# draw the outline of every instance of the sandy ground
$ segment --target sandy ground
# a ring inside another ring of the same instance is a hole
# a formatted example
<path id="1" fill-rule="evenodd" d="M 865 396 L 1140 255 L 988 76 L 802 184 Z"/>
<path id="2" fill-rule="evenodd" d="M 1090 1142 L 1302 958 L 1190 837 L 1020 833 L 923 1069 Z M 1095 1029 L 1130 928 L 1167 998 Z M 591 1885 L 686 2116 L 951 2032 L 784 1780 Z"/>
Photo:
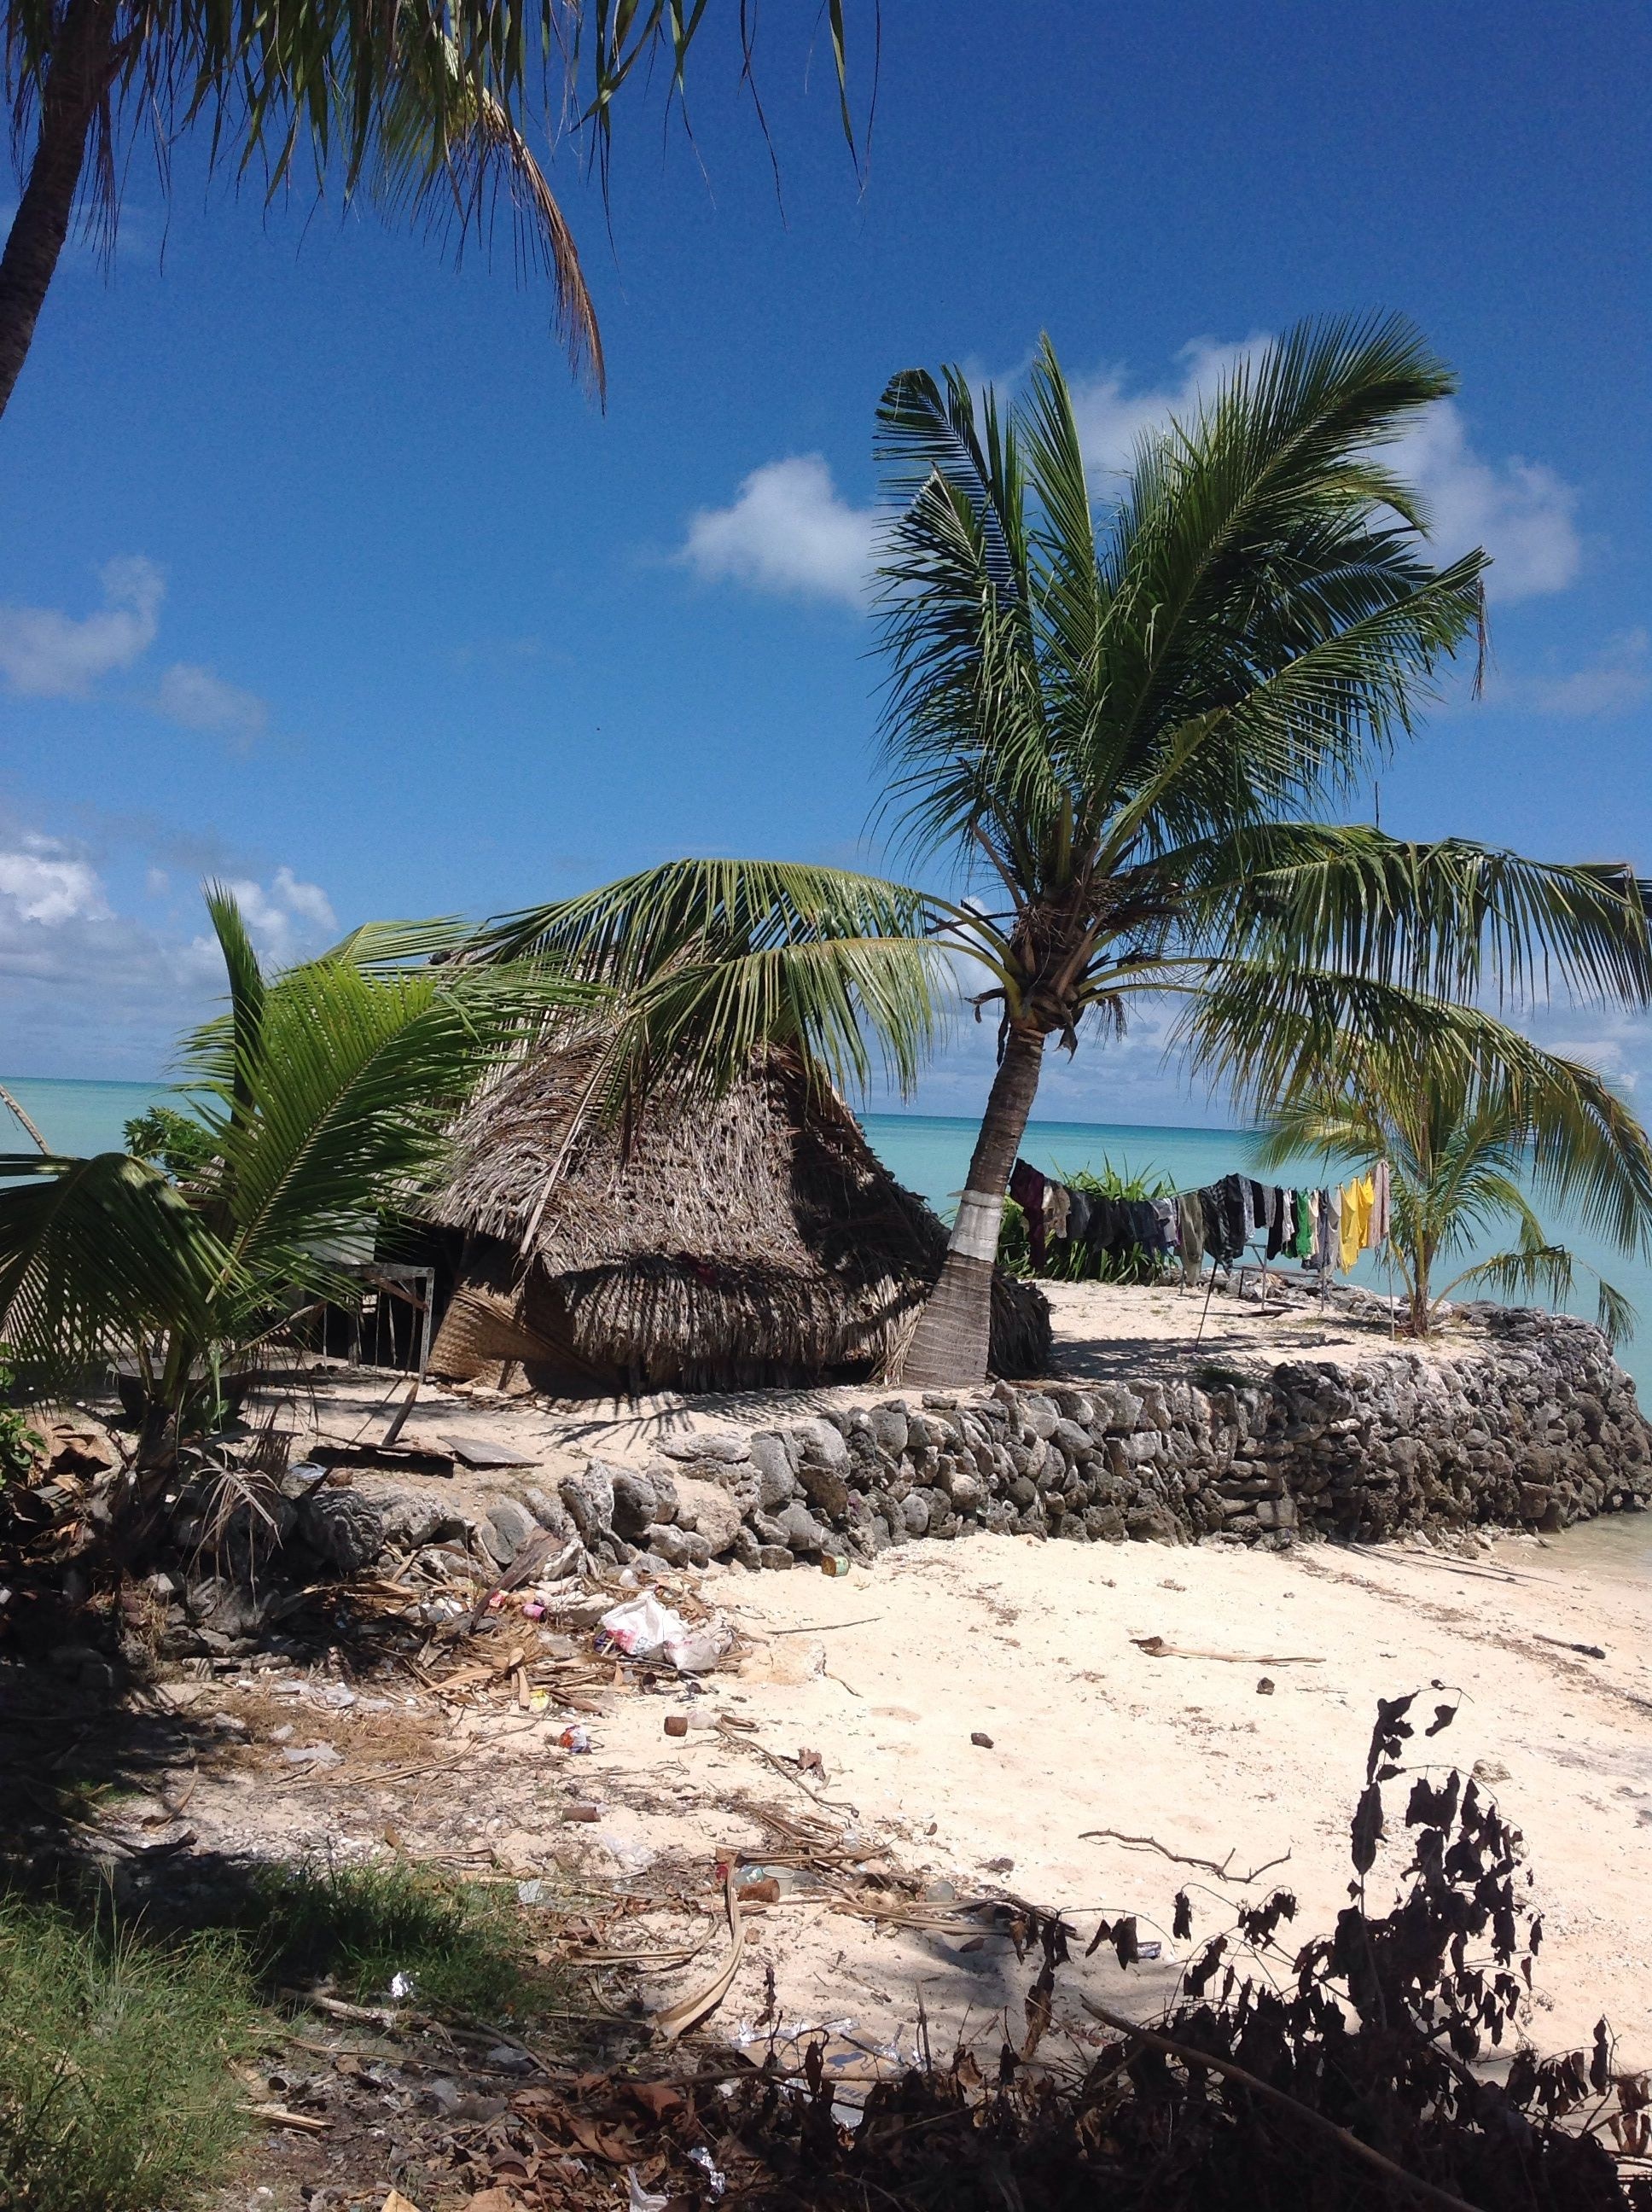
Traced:
<path id="1" fill-rule="evenodd" d="M 1525 1837 L 1546 1934 L 1527 2032 L 1542 2049 L 1578 2043 L 1604 2011 L 1633 2063 L 1652 2061 L 1652 1534 L 1641 1564 L 1599 1526 L 1552 1541 L 1509 1538 L 1463 1559 L 1411 1545 L 1365 1552 L 1315 1544 L 1285 1555 L 1214 1547 L 1080 1547 L 994 1536 L 907 1548 L 841 1578 L 714 1569 L 700 1586 L 755 1642 L 740 1674 L 712 1677 L 706 1705 L 756 1725 L 744 1745 L 707 1729 L 672 1741 L 661 1724 L 682 1693 L 612 1695 L 590 1723 L 594 1750 L 577 1759 L 555 1746 L 562 1719 L 439 1709 L 426 1699 L 330 1725 L 370 1764 L 375 1728 L 442 1764 L 370 1795 L 249 1769 L 204 1779 L 190 1815 L 205 1840 L 275 1848 L 402 1849 L 530 1877 L 579 1866 L 597 1884 L 659 1899 L 637 1925 L 641 1948 L 692 1941 L 700 1954 L 679 1973 L 644 1978 L 644 1995 L 662 2004 L 704 1978 L 720 1946 L 713 1868 L 720 1848 L 761 1840 L 760 1802 L 817 1818 L 926 1880 L 932 1900 L 1006 1895 L 1071 1914 L 1086 1939 L 1097 1914 L 1136 1913 L 1164 1955 L 1126 1982 L 1105 1954 L 1063 1979 L 1149 2012 L 1175 1981 L 1170 1900 L 1184 1881 L 1194 1895 L 1194 1943 L 1229 1923 L 1230 1904 L 1286 1884 L 1300 1899 L 1293 1935 L 1328 1929 L 1347 1893 L 1349 1826 L 1377 1698 L 1444 1684 L 1463 1693 L 1459 1720 L 1432 1752 L 1479 1774 Z M 838 2022 L 844 2051 L 910 2046 L 921 2003 L 937 2042 L 1019 2012 L 1030 1973 L 1003 1937 L 877 1929 L 804 1889 L 751 1923 L 745 1956 L 714 2027 L 751 2033 L 770 1968 L 787 2026 Z M 1193 1296 L 1052 1285 L 1061 1367 L 1068 1373 L 1183 1371 L 1193 1356 L 1260 1363 L 1291 1356 L 1358 1359 L 1390 1348 L 1388 1330 L 1312 1308 L 1265 1316 L 1224 1298 L 1205 1317 Z M 774 1419 L 870 1392 L 792 1393 L 589 1407 L 432 1392 L 407 1433 L 510 1439 L 550 1478 L 586 1453 L 637 1458 L 683 1427 Z M 317 1401 L 322 1432 L 347 1437 L 369 1421 L 380 1385 L 355 1377 Z M 1283 1859 L 1247 1890 L 1093 1830 L 1113 1829 L 1240 1874 Z M 825 1778 L 789 1778 L 766 1763 L 818 1751 Z M 1151 1657 L 1132 1639 L 1153 1636 L 1211 1656 Z M 594 1826 L 562 1825 L 571 1797 L 600 1805 Z M 272 1725 L 267 1701 L 245 1703 L 253 1747 Z M 1405 1860 L 1400 1828 L 1377 1867 L 1390 1884 Z M 458 1486 L 485 1492 L 500 1477 L 465 1476 Z"/>

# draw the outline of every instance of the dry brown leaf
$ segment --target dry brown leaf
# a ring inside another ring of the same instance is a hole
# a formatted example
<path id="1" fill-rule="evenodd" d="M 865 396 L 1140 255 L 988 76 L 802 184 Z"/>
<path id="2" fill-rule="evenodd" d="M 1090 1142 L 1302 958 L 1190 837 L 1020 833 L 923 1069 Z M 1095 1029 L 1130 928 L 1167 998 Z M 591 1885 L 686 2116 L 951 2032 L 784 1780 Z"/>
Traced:
<path id="1" fill-rule="evenodd" d="M 418 2212 L 418 2208 L 399 2191 L 392 2187 L 386 2197 L 380 2212 Z"/>

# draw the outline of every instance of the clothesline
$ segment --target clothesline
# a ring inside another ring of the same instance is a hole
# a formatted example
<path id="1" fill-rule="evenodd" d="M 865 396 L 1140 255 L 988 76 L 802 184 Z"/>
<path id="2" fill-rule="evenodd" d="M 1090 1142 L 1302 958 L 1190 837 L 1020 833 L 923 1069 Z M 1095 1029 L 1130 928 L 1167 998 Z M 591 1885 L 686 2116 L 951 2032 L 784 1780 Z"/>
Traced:
<path id="1" fill-rule="evenodd" d="M 1391 1178 L 1386 1162 L 1338 1187 L 1311 1188 L 1267 1185 L 1235 1173 L 1197 1189 L 1151 1200 L 1120 1199 L 1069 1188 L 1017 1158 L 1008 1188 L 1026 1215 L 1032 1264 L 1043 1267 L 1051 1241 L 1108 1252 L 1139 1247 L 1149 1255 L 1179 1255 L 1186 1280 L 1196 1278 L 1207 1255 L 1215 1267 L 1231 1266 L 1254 1240 L 1266 1237 L 1266 1259 L 1297 1259 L 1307 1270 L 1349 1272 L 1361 1251 L 1380 1248 L 1389 1234 Z"/>

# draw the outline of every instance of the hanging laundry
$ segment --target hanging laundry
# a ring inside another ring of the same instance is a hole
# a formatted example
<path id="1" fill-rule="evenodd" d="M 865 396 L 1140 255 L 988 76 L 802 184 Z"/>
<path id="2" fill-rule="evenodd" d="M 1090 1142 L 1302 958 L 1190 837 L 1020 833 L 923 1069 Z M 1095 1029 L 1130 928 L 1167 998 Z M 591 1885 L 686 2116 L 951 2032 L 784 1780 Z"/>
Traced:
<path id="1" fill-rule="evenodd" d="M 1074 1244 L 1084 1244 L 1087 1243 L 1091 1209 L 1095 1201 L 1089 1194 L 1079 1190 L 1069 1188 L 1068 1194 L 1069 1202 L 1066 1235 L 1069 1242 Z"/>
<path id="2" fill-rule="evenodd" d="M 1058 1242 L 1066 1237 L 1070 1207 L 1070 1194 L 1065 1186 L 1054 1182 L 1048 1182 L 1044 1191 L 1043 1209 L 1047 1235 Z"/>
<path id="3" fill-rule="evenodd" d="M 1177 1204 L 1174 1199 L 1166 1198 L 1151 1201 L 1158 1223 L 1157 1249 L 1167 1252 L 1179 1249 L 1179 1223 Z"/>
<path id="4" fill-rule="evenodd" d="M 1311 1257 L 1313 1266 L 1320 1269 L 1327 1269 L 1336 1265 L 1339 1249 L 1339 1193 L 1331 1189 L 1322 1189 L 1317 1194 L 1315 1237 Z"/>
<path id="5" fill-rule="evenodd" d="M 1317 1193 L 1303 1189 L 1294 1191 L 1295 1212 L 1294 1234 L 1287 1248 L 1288 1255 L 1306 1265 L 1310 1261 L 1313 1248 L 1317 1204 Z"/>
<path id="6" fill-rule="evenodd" d="M 1017 1158 L 1009 1181 L 1009 1194 L 1023 1211 L 1027 1224 L 1030 1261 L 1036 1270 L 1042 1270 L 1046 1262 L 1047 1249 L 1043 1203 L 1047 1181 L 1042 1173 L 1023 1160 Z"/>
<path id="7" fill-rule="evenodd" d="M 1201 1199 L 1196 1192 L 1179 1194 L 1175 1201 L 1178 1217 L 1179 1237 L 1184 1280 L 1190 1282 L 1196 1279 L 1201 1270 L 1205 1254 L 1205 1220 Z"/>
<path id="8" fill-rule="evenodd" d="M 1294 1193 L 1276 1187 L 1268 1193 L 1268 1210 L 1266 1258 L 1271 1261 L 1285 1250 L 1295 1231 Z"/>
<path id="9" fill-rule="evenodd" d="M 1351 1271 L 1361 1251 L 1366 1247 L 1373 1194 L 1370 1178 L 1357 1178 L 1341 1189 L 1337 1259 L 1341 1273 Z"/>
<path id="10" fill-rule="evenodd" d="M 1373 1173 L 1373 1205 L 1370 1241 L 1374 1249 L 1388 1242 L 1391 1226 L 1391 1200 L 1392 1181 L 1388 1163 L 1384 1159 L 1377 1162 Z"/>
<path id="11" fill-rule="evenodd" d="M 1245 1189 L 1248 1203 L 1248 1233 L 1266 1231 L 1267 1224 L 1267 1210 L 1268 1193 L 1261 1182 L 1253 1180 L 1246 1180 Z"/>

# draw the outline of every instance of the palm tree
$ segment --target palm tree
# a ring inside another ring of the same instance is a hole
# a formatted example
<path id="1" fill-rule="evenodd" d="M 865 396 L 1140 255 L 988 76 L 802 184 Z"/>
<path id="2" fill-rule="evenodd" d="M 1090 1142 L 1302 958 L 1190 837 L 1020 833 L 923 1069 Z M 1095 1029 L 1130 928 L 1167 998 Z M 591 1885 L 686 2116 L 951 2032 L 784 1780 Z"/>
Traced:
<path id="1" fill-rule="evenodd" d="M 427 959 L 454 939 L 452 926 L 381 926 L 356 933 L 325 957 L 266 979 L 232 896 L 210 886 L 207 903 L 228 973 L 230 1011 L 195 1033 L 184 1049 L 185 1113 L 170 1112 L 158 1134 L 171 1170 L 129 1152 L 80 1158 L 33 1153 L 0 1158 L 0 1333 L 35 1395 L 58 1390 L 114 1359 L 130 1363 L 143 1399 L 138 1466 L 163 1470 L 181 1437 L 213 1424 L 224 1374 L 249 1360 L 307 1304 L 349 1293 L 349 1258 L 371 1256 L 380 1218 L 398 1212 L 442 1161 L 451 1116 L 480 1083 L 559 1012 L 590 1004 L 592 992 L 557 978 L 548 967 L 478 969 Z"/>
<path id="2" fill-rule="evenodd" d="M 208 9 L 180 0 L 0 0 L 0 82 L 27 155 L 22 192 L 0 260 L 0 413 L 14 391 L 83 185 L 106 244 L 112 241 L 133 136 L 151 132 L 164 188 L 172 145 L 191 125 L 203 128 L 210 161 L 241 176 L 261 167 L 270 198 L 288 188 L 307 161 L 318 198 L 331 178 L 348 198 L 364 185 L 387 213 L 464 241 L 473 233 L 485 244 L 501 192 L 514 218 L 518 259 L 550 276 L 557 331 L 575 368 L 602 390 L 602 343 L 574 239 L 530 142 L 542 130 L 549 149 L 573 126 L 606 177 L 615 102 L 627 84 L 660 75 L 670 99 L 683 99 L 689 51 L 708 11 L 673 0 L 459 0 L 440 8 L 406 0 L 367 9 L 347 0 L 280 0 Z M 828 0 L 843 130 L 856 151 L 847 96 L 844 0 Z M 740 6 L 736 26 L 744 80 L 750 82 L 755 12 Z"/>
<path id="3" fill-rule="evenodd" d="M 1231 374 L 1195 421 L 1143 439 L 1127 482 L 1099 527 L 1069 393 L 1048 343 L 1008 421 L 957 372 L 897 375 L 883 397 L 879 441 L 895 507 L 882 565 L 884 635 L 892 664 L 886 726 L 890 809 L 914 852 L 952 865 L 945 895 L 860 874 L 766 861 L 679 861 L 494 924 L 473 942 L 477 958 L 552 953 L 567 971 L 610 986 L 630 1012 L 604 1073 L 604 1111 L 627 1112 L 668 1068 L 714 1089 L 764 1040 L 813 1039 L 826 1071 L 863 1080 L 871 1065 L 863 1025 L 904 1083 L 938 1026 L 946 988 L 938 957 L 974 964 L 999 1018 L 999 1060 L 942 1273 L 906 1358 L 905 1379 L 922 1386 L 980 1380 L 986 1371 L 991 1279 L 1007 1185 L 1052 1035 L 1072 1051 L 1084 1028 L 1117 1032 L 1139 994 L 1180 994 L 1193 1066 L 1263 1097 L 1279 1098 L 1350 1023 L 1370 1036 L 1417 1031 L 1468 1050 L 1481 994 L 1556 987 L 1643 1004 L 1652 994 L 1646 887 L 1620 870 L 1543 864 L 1455 839 L 1419 844 L 1319 818 L 1412 724 L 1436 669 L 1480 625 L 1483 554 L 1431 566 L 1421 503 L 1376 454 L 1453 381 L 1402 324 L 1303 325 Z"/>
<path id="4" fill-rule="evenodd" d="M 985 972 L 979 1000 L 999 1012 L 999 1062 L 944 1269 L 907 1357 L 906 1379 L 926 1385 L 984 1375 L 990 1277 L 1008 1177 L 1034 1101 L 1048 1039 L 1075 1049 L 1083 1025 L 1116 1031 L 1141 993 L 1188 994 L 1187 1034 L 1203 1063 L 1243 1075 L 1266 1060 L 1272 1024 L 1293 1009 L 1333 1023 L 1353 992 L 1382 991 L 1390 1022 L 1527 975 L 1535 960 L 1577 988 L 1647 1000 L 1652 961 L 1640 888 L 1609 871 L 1546 866 L 1458 842 L 1418 846 L 1318 819 L 1412 724 L 1435 672 L 1480 623 L 1482 553 L 1432 566 L 1418 497 L 1380 462 L 1380 448 L 1454 384 L 1408 327 L 1393 320 L 1301 326 L 1232 371 L 1193 421 L 1142 438 L 1122 488 L 1098 524 L 1070 392 L 1048 341 L 1008 419 L 956 370 L 897 375 L 879 407 L 879 448 L 895 507 L 881 566 L 881 622 L 891 669 L 885 726 L 891 811 L 910 851 L 951 862 L 963 896 L 931 902 L 938 929 Z"/>
<path id="5" fill-rule="evenodd" d="M 1465 1285 L 1497 1295 L 1566 1300 L 1580 1272 L 1594 1276 L 1600 1325 L 1615 1340 L 1631 1334 L 1635 1311 L 1618 1291 L 1549 1237 L 1534 1206 L 1533 1196 L 1566 1207 L 1627 1254 L 1652 1252 L 1652 1140 L 1596 1070 L 1545 1051 L 1493 1019 L 1460 1009 L 1444 1041 L 1412 1031 L 1403 1042 L 1345 1031 L 1314 1073 L 1297 1068 L 1298 1095 L 1265 1115 L 1261 1161 L 1277 1168 L 1306 1153 L 1363 1170 L 1386 1160 L 1393 1180 L 1388 1252 L 1403 1286 L 1410 1332 L 1419 1339 L 1432 1334 L 1442 1302 Z M 1463 1266 L 1442 1285 L 1436 1271 L 1513 1230 L 1513 1245 Z"/>

